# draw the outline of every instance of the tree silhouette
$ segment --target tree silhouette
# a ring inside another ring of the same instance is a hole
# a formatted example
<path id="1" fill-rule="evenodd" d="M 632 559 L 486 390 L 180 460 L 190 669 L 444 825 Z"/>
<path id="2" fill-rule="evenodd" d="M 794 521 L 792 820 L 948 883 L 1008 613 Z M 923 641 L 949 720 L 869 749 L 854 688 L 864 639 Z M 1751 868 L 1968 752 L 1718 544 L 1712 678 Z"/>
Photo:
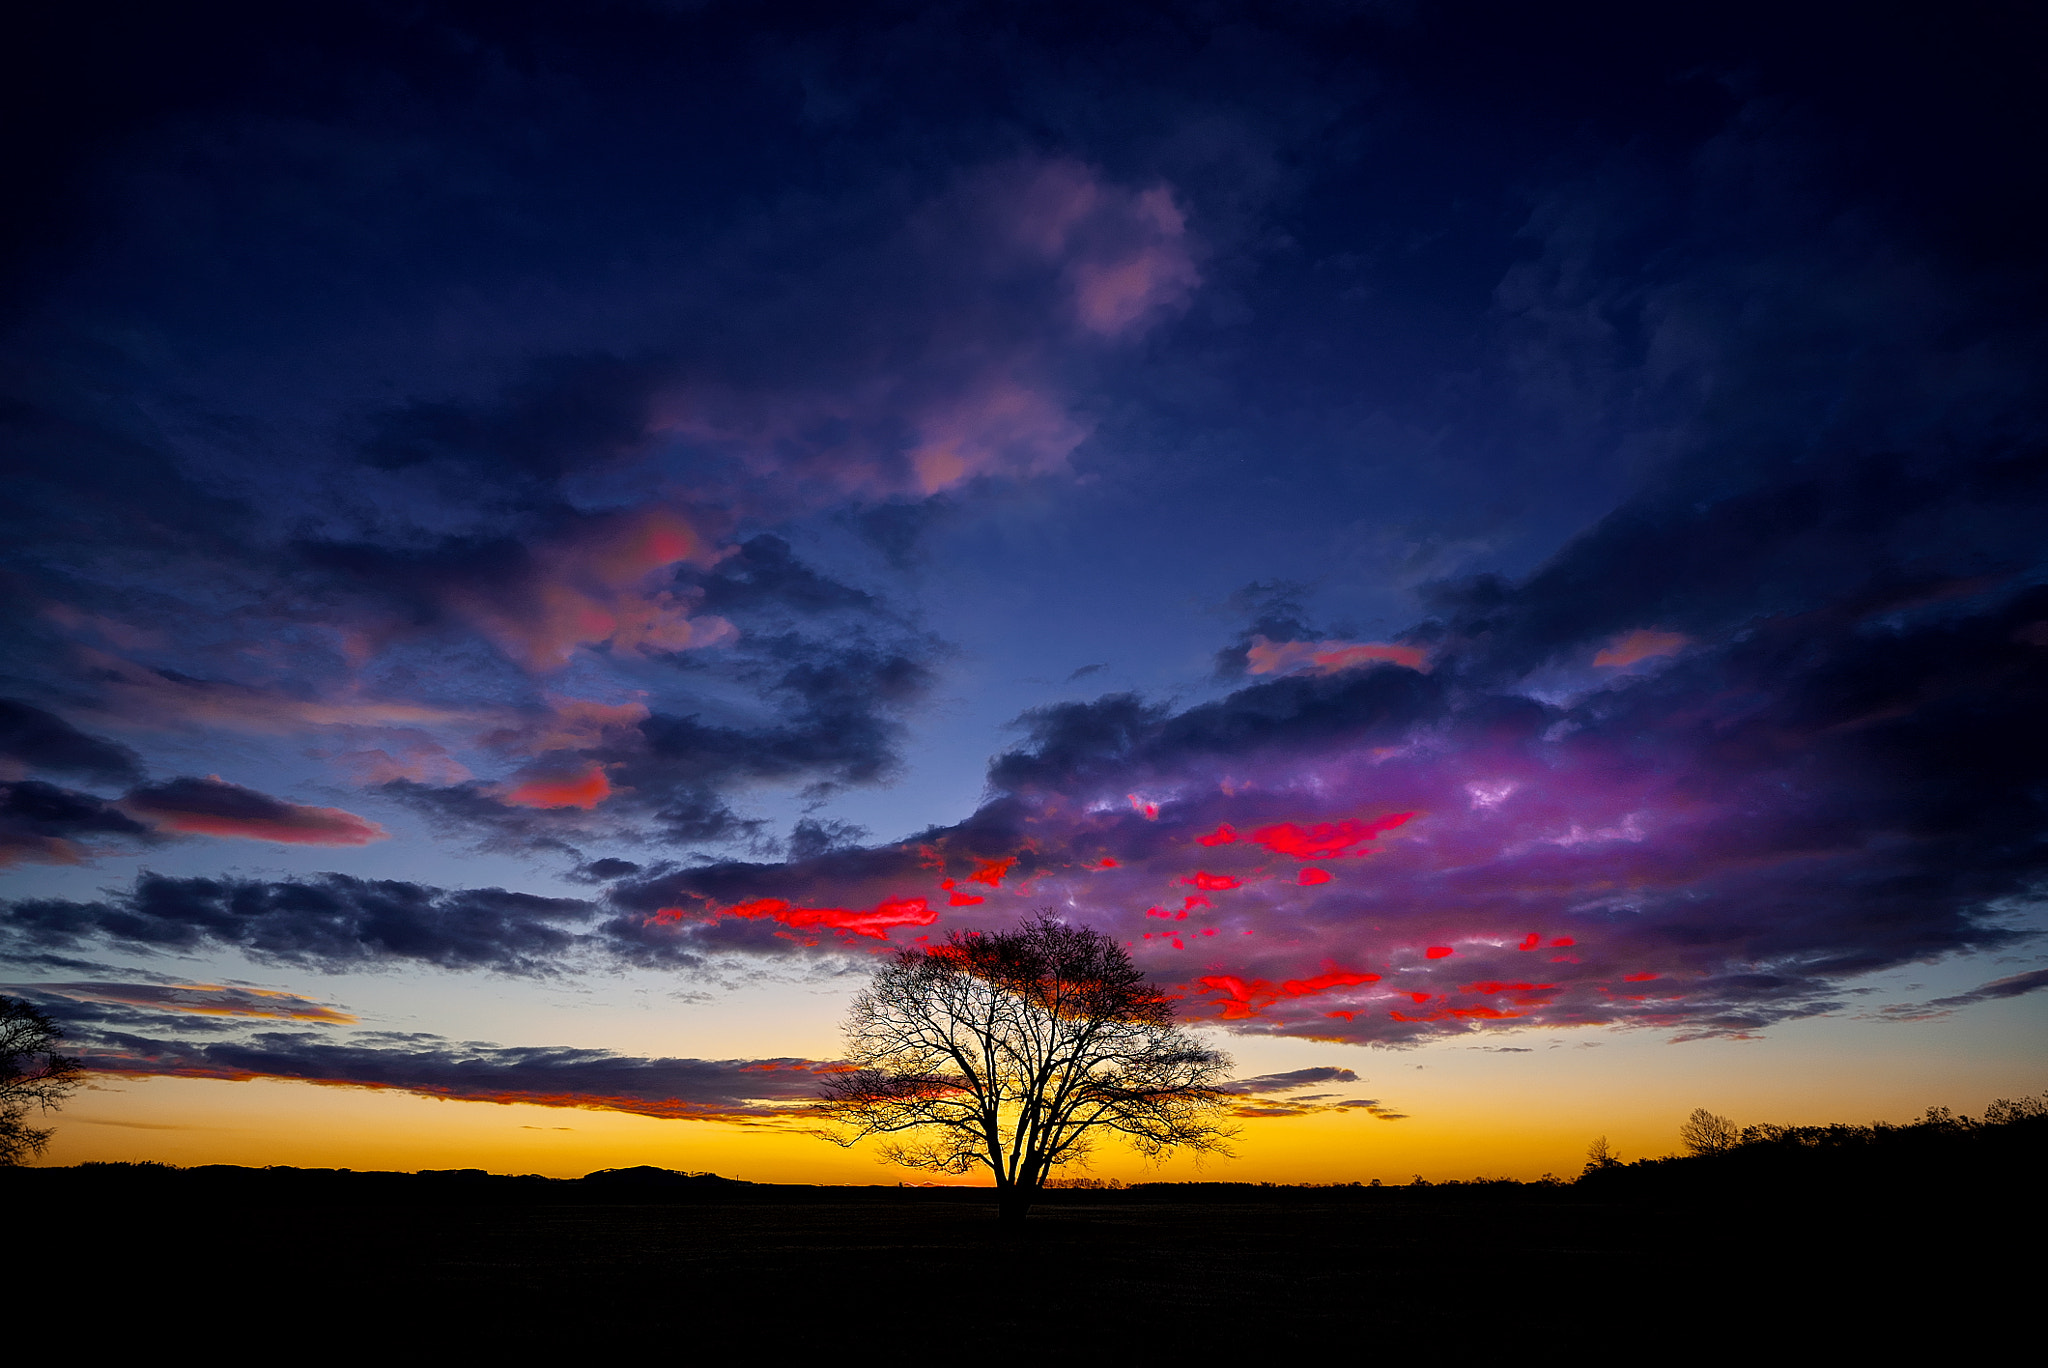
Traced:
<path id="1" fill-rule="evenodd" d="M 904 950 L 877 972 L 851 1009 L 845 1032 L 852 1069 L 829 1080 L 820 1110 L 843 1128 L 829 1138 L 848 1146 L 870 1136 L 891 1136 L 881 1150 L 886 1161 L 959 1175 L 984 1166 L 994 1175 L 1003 1222 L 1019 1223 L 1054 1168 L 1080 1159 L 1098 1136 L 1113 1135 L 1154 1159 L 1177 1149 L 1226 1154 L 1231 1132 L 1219 1124 L 1230 1061 L 1174 1024 L 1172 1003 L 1147 981 L 1121 945 L 1098 931 L 1065 925 L 1047 912 L 1013 932 L 955 933 L 942 945 Z"/>
<path id="2" fill-rule="evenodd" d="M 1741 1132 L 1729 1118 L 1712 1113 L 1703 1107 L 1693 1110 L 1688 1120 L 1680 1126 L 1680 1138 L 1688 1153 L 1697 1156 L 1716 1154 L 1733 1147 L 1739 1142 Z"/>
<path id="3" fill-rule="evenodd" d="M 52 1131 L 26 1125 L 25 1118 L 32 1106 L 45 1110 L 56 1107 L 77 1085 L 83 1069 L 78 1060 L 55 1053 L 63 1033 L 47 1015 L 26 1001 L 0 996 L 0 1165 L 15 1165 L 43 1151 Z"/>

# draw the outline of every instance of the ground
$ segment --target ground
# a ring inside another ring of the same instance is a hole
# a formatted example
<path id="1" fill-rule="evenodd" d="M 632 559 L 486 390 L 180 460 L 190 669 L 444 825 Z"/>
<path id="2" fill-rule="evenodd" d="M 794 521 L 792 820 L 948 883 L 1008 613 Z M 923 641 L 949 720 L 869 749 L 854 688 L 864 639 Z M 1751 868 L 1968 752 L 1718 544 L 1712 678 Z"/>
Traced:
<path id="1" fill-rule="evenodd" d="M 1585 1202 L 1554 1192 L 1463 1193 L 1452 1189 L 1170 1201 L 1100 1193 L 1047 1203 L 1015 1239 L 997 1230 L 992 1203 L 913 1193 L 667 1204 L 259 1204 L 225 1211 L 217 1201 L 121 1202 L 33 1222 L 73 1280 L 127 1309 L 135 1328 L 247 1335 L 319 1349 L 358 1339 L 392 1347 L 432 1342 L 523 1351 L 615 1349 L 767 1354 L 828 1353 L 866 1363 L 916 1350 L 950 1358 L 968 1343 L 977 1362 L 1177 1356 L 1226 1362 L 1365 1351 L 1520 1357 L 1574 1343 L 1609 1350 L 1674 1352 L 1716 1336 L 1818 1350 L 1912 1333 L 1965 1305 L 2011 1305 L 2031 1265 L 1988 1240 L 1996 1213 L 1973 1225 L 1933 1206 L 1844 1222 L 1843 1213 L 1675 1210 Z"/>

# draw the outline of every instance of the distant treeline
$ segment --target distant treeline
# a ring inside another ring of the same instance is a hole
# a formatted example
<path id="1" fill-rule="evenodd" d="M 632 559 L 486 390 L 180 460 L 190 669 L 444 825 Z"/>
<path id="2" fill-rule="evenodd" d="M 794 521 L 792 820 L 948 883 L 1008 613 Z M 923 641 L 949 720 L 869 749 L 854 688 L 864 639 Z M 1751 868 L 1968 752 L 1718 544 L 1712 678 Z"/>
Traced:
<path id="1" fill-rule="evenodd" d="M 1994 1102 L 1981 1120 L 1932 1107 L 1917 1121 L 1901 1124 L 1800 1126 L 1752 1125 L 1700 1140 L 1695 1129 L 1704 1112 L 1686 1127 L 1691 1154 L 1623 1163 L 1612 1157 L 1595 1158 L 1571 1186 L 1590 1195 L 1606 1197 L 1805 1192 L 1849 1198 L 1899 1191 L 1990 1187 L 2016 1193 L 2041 1191 L 2048 1150 L 2048 1095 Z"/>
<path id="2" fill-rule="evenodd" d="M 2048 1171 L 2048 1096 L 1995 1103 L 1980 1120 L 1936 1108 L 1907 1124 L 1730 1127 L 1695 1154 L 1622 1162 L 1598 1147 L 1600 1153 L 1576 1178 L 1508 1179 L 1310 1184 L 1061 1180 L 1040 1196 L 1045 1205 L 1110 1202 L 1389 1202 L 1499 1199 L 1599 1201 L 1812 1197 L 1860 1201 L 1884 1195 L 1931 1195 L 1981 1189 L 2020 1199 L 2041 1196 Z M 896 1202 L 992 1202 L 992 1189 L 965 1186 L 768 1184 L 648 1167 L 605 1170 L 574 1179 L 492 1174 L 479 1169 L 408 1172 L 217 1165 L 182 1167 L 153 1163 L 87 1163 L 68 1167 L 0 1168 L 0 1199 L 10 1207 L 106 1200 L 187 1199 L 236 1203 L 427 1204 L 431 1205 Z"/>

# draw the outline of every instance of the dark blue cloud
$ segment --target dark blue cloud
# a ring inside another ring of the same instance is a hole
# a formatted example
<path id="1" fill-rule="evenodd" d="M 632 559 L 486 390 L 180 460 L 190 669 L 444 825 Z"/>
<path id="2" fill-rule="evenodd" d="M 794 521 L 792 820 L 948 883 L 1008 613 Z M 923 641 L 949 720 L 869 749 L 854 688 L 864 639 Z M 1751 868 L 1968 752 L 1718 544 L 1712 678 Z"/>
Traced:
<path id="1" fill-rule="evenodd" d="M 0 699 L 0 756 L 29 767 L 109 783 L 131 782 L 140 777 L 139 757 L 129 747 L 84 733 L 54 714 L 18 701 Z"/>
<path id="2" fill-rule="evenodd" d="M 22 860 L 56 863 L 74 863 L 84 858 L 87 849 L 81 845 L 113 837 L 117 842 L 147 841 L 153 834 L 150 828 L 101 798 L 37 780 L 0 782 L 0 865 Z"/>
<path id="3" fill-rule="evenodd" d="M 154 951 L 242 950 L 258 958 L 336 970 L 360 964 L 403 963 L 526 974 L 554 972 L 579 946 L 593 906 L 582 900 L 544 897 L 492 888 L 448 890 L 397 880 L 364 880 L 334 873 L 303 881 L 178 878 L 144 873 L 127 893 L 92 902 L 26 898 L 6 905 L 5 928 L 12 950 L 64 949 L 82 944 L 109 944 Z"/>
<path id="4" fill-rule="evenodd" d="M 338 1023 L 316 1029 L 249 1030 L 249 1021 L 213 1014 L 248 1009 L 321 1020 L 319 1006 L 289 995 L 245 993 L 235 989 L 178 989 L 156 984 L 91 983 L 27 985 L 23 990 L 62 1023 L 69 1047 L 91 1072 L 128 1077 L 169 1076 L 242 1080 L 258 1078 L 393 1090 L 446 1099 L 622 1111 L 663 1118 L 759 1123 L 798 1118 L 819 1095 L 829 1063 L 790 1058 L 716 1060 L 636 1057 L 603 1050 L 460 1042 L 425 1033 L 338 1030 L 353 1017 L 329 1014 Z"/>

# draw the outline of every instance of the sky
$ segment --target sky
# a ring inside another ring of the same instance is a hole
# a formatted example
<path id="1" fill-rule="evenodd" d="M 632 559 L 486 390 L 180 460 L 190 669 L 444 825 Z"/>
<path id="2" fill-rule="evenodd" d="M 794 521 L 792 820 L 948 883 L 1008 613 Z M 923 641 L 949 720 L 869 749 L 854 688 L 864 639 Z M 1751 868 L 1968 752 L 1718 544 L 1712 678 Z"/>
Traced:
<path id="1" fill-rule="evenodd" d="M 60 1114 L 46 1163 L 110 1159 L 572 1173 L 644 1163 L 766 1181 L 887 1183 L 918 1176 L 819 1140 L 807 1115 L 853 996 L 888 955 L 1045 910 L 1116 937 L 1235 1069 L 1236 1158 L 1151 1165 L 1105 1146 L 1095 1174 L 1282 1182 L 1574 1174 L 1595 1135 L 1630 1157 L 1669 1152 L 1696 1105 L 1748 1122 L 1898 1121 L 2047 1087 L 2048 487 L 2040 16 L 2016 7 L 1429 4 L 465 4 L 346 4 L 45 7 L 8 53 L 0 360 L 6 477 L 0 715 L 0 990 L 51 1011 L 94 1074 Z"/>

